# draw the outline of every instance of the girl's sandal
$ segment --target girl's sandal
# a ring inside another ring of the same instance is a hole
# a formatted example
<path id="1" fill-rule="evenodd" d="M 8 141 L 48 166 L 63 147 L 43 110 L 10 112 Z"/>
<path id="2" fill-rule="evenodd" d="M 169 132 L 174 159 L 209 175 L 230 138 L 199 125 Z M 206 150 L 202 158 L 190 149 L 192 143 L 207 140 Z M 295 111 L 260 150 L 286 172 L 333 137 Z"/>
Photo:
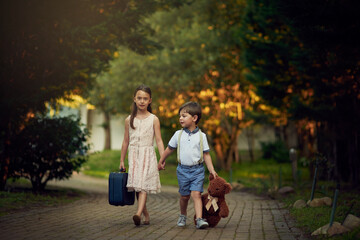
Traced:
<path id="1" fill-rule="evenodd" d="M 144 221 L 143 224 L 145 225 L 149 225 L 150 223 L 150 221 Z"/>
<path id="2" fill-rule="evenodd" d="M 138 225 L 139 227 L 141 220 L 140 216 L 136 215 L 134 215 L 133 218 L 134 223 L 137 227 Z"/>

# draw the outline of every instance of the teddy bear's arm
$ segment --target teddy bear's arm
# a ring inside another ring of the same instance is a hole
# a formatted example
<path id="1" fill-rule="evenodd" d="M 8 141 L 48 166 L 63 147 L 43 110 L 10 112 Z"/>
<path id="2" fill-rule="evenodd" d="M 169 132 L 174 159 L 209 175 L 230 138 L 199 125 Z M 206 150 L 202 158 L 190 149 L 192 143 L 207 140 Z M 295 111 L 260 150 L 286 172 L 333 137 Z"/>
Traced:
<path id="1" fill-rule="evenodd" d="M 208 193 L 204 193 L 206 194 L 202 194 L 201 196 L 203 204 L 206 204 L 207 203 Z"/>
<path id="2" fill-rule="evenodd" d="M 219 209 L 219 216 L 223 218 L 224 218 L 228 217 L 229 213 L 229 209 L 225 201 L 222 201 L 219 207 L 220 211 Z"/>

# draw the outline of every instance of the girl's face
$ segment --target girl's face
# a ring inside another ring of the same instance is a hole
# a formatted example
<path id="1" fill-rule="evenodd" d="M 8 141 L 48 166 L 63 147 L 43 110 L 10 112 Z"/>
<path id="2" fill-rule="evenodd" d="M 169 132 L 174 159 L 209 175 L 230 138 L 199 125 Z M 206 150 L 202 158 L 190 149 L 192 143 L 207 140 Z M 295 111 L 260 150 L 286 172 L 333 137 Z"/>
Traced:
<path id="1" fill-rule="evenodd" d="M 139 90 L 138 92 L 137 90 L 135 97 L 134 96 L 134 101 L 138 109 L 138 110 L 142 111 L 147 110 L 147 106 L 148 107 L 150 103 L 151 105 L 152 100 L 149 93 L 145 92 L 146 91 Z"/>
<path id="2" fill-rule="evenodd" d="M 192 115 L 186 112 L 186 110 L 182 109 L 180 112 L 179 116 L 179 120 L 180 124 L 183 128 L 188 128 L 188 129 L 192 128 L 196 126 L 197 115 L 192 116 Z"/>

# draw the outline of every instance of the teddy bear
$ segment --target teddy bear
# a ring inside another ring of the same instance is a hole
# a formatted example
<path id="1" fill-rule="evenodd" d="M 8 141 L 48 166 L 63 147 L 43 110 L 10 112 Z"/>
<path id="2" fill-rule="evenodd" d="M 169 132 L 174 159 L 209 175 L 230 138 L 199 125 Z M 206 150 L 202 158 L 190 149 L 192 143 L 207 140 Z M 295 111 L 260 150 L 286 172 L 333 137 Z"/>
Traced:
<path id="1" fill-rule="evenodd" d="M 202 217 L 206 219 L 210 227 L 215 227 L 219 223 L 220 219 L 228 217 L 229 213 L 229 209 L 227 204 L 225 200 L 225 194 L 229 194 L 232 189 L 231 185 L 224 180 L 223 178 L 219 177 L 214 178 L 212 174 L 210 174 L 209 179 L 210 180 L 208 188 L 208 193 L 202 194 L 203 211 L 203 215 Z"/>

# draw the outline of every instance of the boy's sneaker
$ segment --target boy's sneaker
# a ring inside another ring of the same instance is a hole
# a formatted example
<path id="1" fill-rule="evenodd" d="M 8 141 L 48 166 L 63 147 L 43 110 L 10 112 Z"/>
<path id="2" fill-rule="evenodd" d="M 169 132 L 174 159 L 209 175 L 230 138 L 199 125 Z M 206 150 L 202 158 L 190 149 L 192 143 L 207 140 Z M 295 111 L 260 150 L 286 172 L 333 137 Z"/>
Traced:
<path id="1" fill-rule="evenodd" d="M 179 217 L 179 218 L 177 222 L 177 226 L 182 227 L 186 226 L 186 218 L 188 218 L 184 215 L 180 214 Z"/>
<path id="2" fill-rule="evenodd" d="M 206 220 L 207 219 L 199 218 L 197 219 L 196 220 L 196 228 L 199 229 L 204 229 L 208 227 L 209 225 Z"/>
<path id="3" fill-rule="evenodd" d="M 186 223 L 186 216 L 181 214 L 180 213 L 179 218 L 177 223 L 178 225 L 178 227 L 185 227 Z"/>

